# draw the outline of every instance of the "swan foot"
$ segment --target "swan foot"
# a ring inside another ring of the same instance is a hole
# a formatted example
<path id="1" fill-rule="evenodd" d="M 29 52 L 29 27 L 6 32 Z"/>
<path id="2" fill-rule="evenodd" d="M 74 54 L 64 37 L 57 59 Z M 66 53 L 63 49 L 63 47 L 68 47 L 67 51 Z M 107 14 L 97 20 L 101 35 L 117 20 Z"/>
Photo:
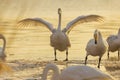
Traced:
<path id="1" fill-rule="evenodd" d="M 68 61 L 67 57 L 64 61 Z"/>
<path id="2" fill-rule="evenodd" d="M 54 61 L 58 61 L 58 59 L 54 59 Z"/>
<path id="3" fill-rule="evenodd" d="M 99 70 L 100 68 L 100 66 L 98 65 Z"/>

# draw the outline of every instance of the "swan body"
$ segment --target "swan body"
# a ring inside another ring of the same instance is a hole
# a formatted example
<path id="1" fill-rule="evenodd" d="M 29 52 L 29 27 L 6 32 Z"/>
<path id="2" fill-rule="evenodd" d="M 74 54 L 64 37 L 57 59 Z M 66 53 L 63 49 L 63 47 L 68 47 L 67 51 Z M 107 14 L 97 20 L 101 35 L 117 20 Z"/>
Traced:
<path id="1" fill-rule="evenodd" d="M 68 36 L 64 33 L 60 31 L 56 31 L 55 33 L 50 36 L 50 41 L 51 39 L 50 43 L 51 41 L 51 46 L 54 47 L 60 51 L 63 51 L 67 49 L 67 48 L 71 46 Z"/>
<path id="2" fill-rule="evenodd" d="M 120 44 L 120 30 L 119 28 L 118 33 L 117 35 L 111 35 L 107 38 L 108 46 L 109 44 L 108 51 L 108 60 L 109 58 L 109 54 L 110 50 L 112 52 L 118 51 L 118 61 L 119 59 Z"/>
<path id="3" fill-rule="evenodd" d="M 57 56 L 56 58 L 57 53 L 56 55 L 56 50 L 63 51 L 67 50 L 66 51 L 66 57 L 65 61 L 69 60 L 68 59 L 68 48 L 71 46 L 70 41 L 66 33 L 69 33 L 73 27 L 77 25 L 78 24 L 87 22 L 91 22 L 94 21 L 99 22 L 103 20 L 103 17 L 102 17 L 98 15 L 91 15 L 83 16 L 79 16 L 68 23 L 66 27 L 65 28 L 61 30 L 61 14 L 62 12 L 60 8 L 58 10 L 59 18 L 57 30 L 56 28 L 54 28 L 52 24 L 40 18 L 27 18 L 19 21 L 18 24 L 21 26 L 25 26 L 31 24 L 35 25 L 34 24 L 41 26 L 44 26 L 50 30 L 51 33 L 52 31 L 52 35 L 50 37 L 50 42 L 51 46 L 55 49 L 54 50 L 55 61 L 57 61 Z"/>
<path id="4" fill-rule="evenodd" d="M 76 66 L 70 66 L 65 69 L 64 68 L 60 74 L 60 72 L 58 67 L 54 64 L 48 63 L 50 64 L 47 64 L 43 71 L 43 73 L 42 80 L 47 80 L 47 75 L 49 71 L 49 70 L 53 70 L 53 75 L 51 80 L 113 80 L 113 79 L 110 75 L 106 74 L 103 72 L 97 69 L 87 66 L 78 66 L 80 65 Z"/>
<path id="5" fill-rule="evenodd" d="M 5 37 L 1 34 L 0 35 L 0 39 L 4 40 L 3 41 L 3 47 L 0 47 L 0 60 L 5 61 L 6 55 L 5 53 L 6 41 Z"/>
<path id="6" fill-rule="evenodd" d="M 100 62 L 103 55 L 107 50 L 108 45 L 106 41 L 104 41 L 100 32 L 101 31 L 95 30 L 94 35 L 94 39 L 89 40 L 88 44 L 87 42 L 86 50 L 87 54 L 86 52 L 85 65 L 87 63 L 87 59 L 88 55 L 97 56 L 99 56 L 99 59 L 98 68 L 100 68 Z"/>

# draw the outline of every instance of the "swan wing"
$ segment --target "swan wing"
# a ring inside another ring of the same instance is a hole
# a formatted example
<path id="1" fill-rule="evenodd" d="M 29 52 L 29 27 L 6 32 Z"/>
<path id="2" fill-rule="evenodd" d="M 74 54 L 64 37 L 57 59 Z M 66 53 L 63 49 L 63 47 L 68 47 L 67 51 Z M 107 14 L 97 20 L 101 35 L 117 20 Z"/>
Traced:
<path id="1" fill-rule="evenodd" d="M 108 44 L 109 43 L 114 43 L 112 42 L 118 38 L 116 35 L 115 35 L 110 35 L 107 39 Z"/>
<path id="2" fill-rule="evenodd" d="M 109 74 L 103 72 L 98 69 L 88 66 L 69 66 L 69 67 L 65 69 L 61 72 L 60 79 L 61 80 L 113 80 L 112 76 Z"/>
<path id="3" fill-rule="evenodd" d="M 44 26 L 48 28 L 52 33 L 54 29 L 53 26 L 53 25 L 46 21 L 40 18 L 27 18 L 22 20 L 21 20 L 18 22 L 18 26 L 24 26 L 25 27 L 30 25 L 39 26 Z"/>
<path id="4" fill-rule="evenodd" d="M 88 15 L 86 16 L 79 16 L 68 23 L 67 25 L 63 30 L 63 32 L 70 32 L 72 28 L 78 24 L 85 23 L 86 22 L 90 22 L 94 21 L 99 22 L 103 21 L 103 17 L 98 15 Z"/>
<path id="5" fill-rule="evenodd" d="M 120 43 L 120 41 L 116 35 L 112 35 L 108 37 L 107 40 L 109 46 L 109 50 L 113 52 L 117 50 L 118 50 Z"/>
<path id="6" fill-rule="evenodd" d="M 86 48 L 85 48 L 87 52 L 91 52 L 96 50 L 93 50 L 97 48 L 94 48 L 98 45 L 95 44 L 95 40 L 93 39 L 92 39 L 88 41 Z"/>

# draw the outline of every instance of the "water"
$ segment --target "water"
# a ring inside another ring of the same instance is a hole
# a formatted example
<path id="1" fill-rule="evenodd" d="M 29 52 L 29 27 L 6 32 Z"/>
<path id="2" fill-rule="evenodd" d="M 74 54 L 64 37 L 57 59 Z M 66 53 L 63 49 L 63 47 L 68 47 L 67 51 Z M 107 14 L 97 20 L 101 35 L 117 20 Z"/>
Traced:
<path id="1" fill-rule="evenodd" d="M 34 27 L 21 28 L 16 26 L 16 21 L 8 21 L 4 22 L 0 22 L 0 33 L 4 35 L 6 37 L 7 41 L 6 53 L 8 57 L 7 59 L 11 59 L 9 60 L 16 59 L 27 59 L 44 60 L 53 60 L 54 58 L 54 54 L 53 56 L 54 51 L 52 47 L 50 45 L 50 38 L 51 33 L 47 28 L 41 27 L 38 26 Z M 119 19 L 114 19 L 116 20 L 106 21 L 102 23 L 87 23 L 79 25 L 78 25 L 72 29 L 72 30 L 68 36 L 69 36 L 71 44 L 71 46 L 69 49 L 69 59 L 72 60 L 77 60 L 84 59 L 86 53 L 85 48 L 88 41 L 90 39 L 93 37 L 93 33 L 95 29 L 99 29 L 101 31 L 104 38 L 105 40 L 109 35 L 113 34 L 117 34 L 118 29 L 120 25 L 119 21 L 120 21 Z M 65 52 L 66 51 L 62 52 L 57 51 L 58 54 L 57 55 L 58 59 L 61 60 L 65 59 Z M 51 20 L 50 21 L 52 24 L 53 22 L 53 25 L 57 26 L 57 20 L 56 18 L 50 19 L 52 18 L 47 18 L 47 21 Z M 64 26 L 73 18 L 65 18 L 63 23 L 62 26 Z M 113 56 L 117 56 L 117 53 L 116 55 Z M 92 56 L 91 59 L 93 58 Z M 2 46 L 2 43 L 1 44 Z M 106 59 L 106 56 L 105 57 Z"/>

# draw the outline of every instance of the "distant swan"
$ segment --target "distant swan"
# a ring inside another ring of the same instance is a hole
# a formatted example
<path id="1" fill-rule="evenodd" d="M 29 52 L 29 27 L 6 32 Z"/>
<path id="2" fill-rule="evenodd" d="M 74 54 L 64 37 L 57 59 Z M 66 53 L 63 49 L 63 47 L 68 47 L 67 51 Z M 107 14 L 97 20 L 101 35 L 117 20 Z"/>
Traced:
<path id="1" fill-rule="evenodd" d="M 117 35 L 110 35 L 107 39 L 107 41 L 109 45 L 108 50 L 108 60 L 109 58 L 109 51 L 113 52 L 118 51 L 118 59 L 119 61 L 120 49 L 120 30 L 119 28 L 118 33 Z"/>
<path id="2" fill-rule="evenodd" d="M 5 37 L 1 34 L 0 35 L 0 39 L 4 40 L 3 41 L 3 47 L 0 47 L 0 60 L 1 60 L 5 61 L 6 55 L 5 53 L 6 41 Z"/>
<path id="3" fill-rule="evenodd" d="M 58 9 L 59 19 L 58 27 L 56 30 L 53 26 L 53 25 L 46 21 L 40 18 L 27 18 L 20 21 L 17 23 L 20 24 L 22 26 L 26 26 L 27 24 L 31 24 L 35 25 L 44 26 L 48 28 L 52 33 L 52 35 L 50 37 L 50 44 L 54 49 L 54 53 L 55 59 L 53 60 L 57 61 L 57 59 L 56 54 L 57 56 L 56 50 L 63 51 L 67 50 L 66 51 L 66 57 L 65 61 L 68 61 L 68 47 L 72 46 L 71 45 L 68 37 L 66 34 L 67 32 L 69 33 L 73 27 L 77 25 L 78 24 L 82 23 L 95 21 L 98 22 L 103 20 L 103 17 L 102 17 L 98 15 L 91 15 L 83 16 L 79 16 L 73 20 L 68 23 L 66 27 L 62 30 L 61 29 L 61 14 L 62 12 L 60 8 Z"/>
<path id="4" fill-rule="evenodd" d="M 98 68 L 100 68 L 100 65 L 101 59 L 103 55 L 107 50 L 107 48 L 108 46 L 106 41 L 104 41 L 100 32 L 101 31 L 95 30 L 94 35 L 94 39 L 89 40 L 88 44 L 87 42 L 86 50 L 87 54 L 86 52 L 85 63 L 86 64 L 87 63 L 87 59 L 88 55 L 97 56 L 99 56 L 99 59 Z"/>
<path id="5" fill-rule="evenodd" d="M 41 80 L 47 80 L 47 75 L 50 69 L 51 71 L 52 69 L 53 73 L 52 79 L 49 80 L 114 80 L 110 75 L 106 74 L 103 72 L 97 69 L 87 66 L 71 66 L 63 70 L 62 71 L 60 74 L 59 69 L 55 64 L 50 63 L 48 64 L 47 64 L 43 71 L 42 78 Z"/>

